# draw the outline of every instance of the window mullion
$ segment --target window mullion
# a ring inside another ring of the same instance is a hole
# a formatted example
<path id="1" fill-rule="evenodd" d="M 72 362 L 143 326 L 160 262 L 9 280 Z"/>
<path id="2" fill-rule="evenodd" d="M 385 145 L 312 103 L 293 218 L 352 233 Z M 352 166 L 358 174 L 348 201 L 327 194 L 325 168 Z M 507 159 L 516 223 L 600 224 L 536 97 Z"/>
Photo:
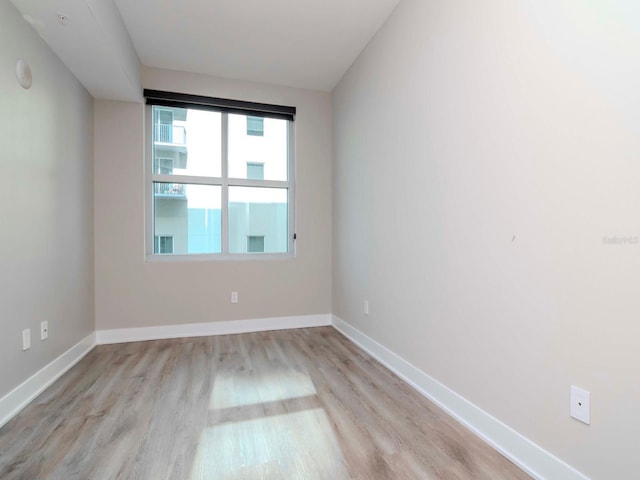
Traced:
<path id="1" fill-rule="evenodd" d="M 229 254 L 229 229 L 228 192 L 229 181 L 228 180 L 228 113 L 222 113 L 221 126 L 221 167 L 222 177 L 221 200 L 221 246 L 222 254 Z"/>
<path id="2" fill-rule="evenodd" d="M 172 183 L 187 184 L 210 185 L 222 185 L 222 178 L 214 177 L 208 177 L 184 175 L 154 174 L 153 177 L 153 182 L 160 183 Z"/>
<path id="3" fill-rule="evenodd" d="M 228 179 L 227 184 L 230 186 L 256 187 L 269 188 L 289 188 L 289 181 L 267 180 L 238 179 L 233 179 Z"/>

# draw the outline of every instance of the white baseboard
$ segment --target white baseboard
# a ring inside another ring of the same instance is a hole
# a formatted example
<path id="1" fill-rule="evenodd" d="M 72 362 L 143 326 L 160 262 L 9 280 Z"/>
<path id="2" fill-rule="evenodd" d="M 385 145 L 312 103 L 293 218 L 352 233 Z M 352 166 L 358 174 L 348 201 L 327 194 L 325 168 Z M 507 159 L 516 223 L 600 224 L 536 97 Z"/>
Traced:
<path id="1" fill-rule="evenodd" d="M 542 480 L 590 480 L 586 476 L 467 400 L 346 322 L 333 315 L 332 324 L 336 329 L 396 374 L 423 395 L 432 401 L 513 462 L 534 478 Z"/>
<path id="2" fill-rule="evenodd" d="M 278 330 L 327 326 L 332 326 L 332 319 L 330 314 L 268 318 L 191 324 L 107 330 L 100 330 L 96 331 L 97 344 L 109 344 L 164 339 L 222 335 Z"/>
<path id="3" fill-rule="evenodd" d="M 41 393 L 78 362 L 96 346 L 96 337 L 94 332 L 76 344 L 36 373 L 13 390 L 0 399 L 0 428 L 17 414 Z"/>

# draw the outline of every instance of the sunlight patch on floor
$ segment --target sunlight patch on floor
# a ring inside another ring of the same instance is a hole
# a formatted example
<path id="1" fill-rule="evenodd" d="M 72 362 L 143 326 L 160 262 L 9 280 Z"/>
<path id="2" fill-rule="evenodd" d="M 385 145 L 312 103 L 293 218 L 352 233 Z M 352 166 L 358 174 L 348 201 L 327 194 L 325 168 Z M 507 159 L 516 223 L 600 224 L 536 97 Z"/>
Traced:
<path id="1" fill-rule="evenodd" d="M 245 421 L 227 423 L 208 428 L 202 433 L 190 480 L 219 479 L 328 479 L 337 480 L 348 477 L 341 450 L 326 413 L 321 408 L 299 412 Z"/>
<path id="2" fill-rule="evenodd" d="M 315 395 L 317 393 L 312 381 L 307 373 L 288 368 L 272 369 L 267 372 L 221 372 L 216 376 L 214 386 L 211 394 L 210 409 L 214 410 L 280 401 Z"/>

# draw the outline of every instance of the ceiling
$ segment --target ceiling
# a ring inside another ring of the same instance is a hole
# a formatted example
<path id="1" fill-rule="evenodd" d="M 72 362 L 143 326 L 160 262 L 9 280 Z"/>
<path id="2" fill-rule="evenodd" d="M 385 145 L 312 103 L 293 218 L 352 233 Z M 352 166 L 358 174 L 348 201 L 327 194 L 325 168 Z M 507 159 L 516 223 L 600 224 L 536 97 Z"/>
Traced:
<path id="1" fill-rule="evenodd" d="M 25 18 L 79 79 L 94 97 L 130 101 L 140 96 L 140 65 L 317 90 L 331 91 L 394 9 L 400 0 L 11 0 Z M 60 22 L 59 13 L 66 15 L 66 22 Z"/>
<path id="2" fill-rule="evenodd" d="M 400 0 L 134 0 L 115 0 L 130 34 L 141 62 L 148 66 L 329 91 L 333 88 L 376 32 Z"/>

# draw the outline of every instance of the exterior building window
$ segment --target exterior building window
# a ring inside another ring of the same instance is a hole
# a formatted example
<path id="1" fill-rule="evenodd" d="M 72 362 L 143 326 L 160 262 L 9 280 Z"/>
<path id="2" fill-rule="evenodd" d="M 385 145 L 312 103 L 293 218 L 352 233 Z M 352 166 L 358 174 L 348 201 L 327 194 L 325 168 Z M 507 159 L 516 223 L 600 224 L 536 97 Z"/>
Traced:
<path id="1" fill-rule="evenodd" d="M 265 236 L 247 236 L 247 251 L 250 253 L 263 253 L 265 250 Z"/>
<path id="2" fill-rule="evenodd" d="M 246 119 L 247 130 L 246 131 L 247 135 L 254 136 L 264 136 L 264 118 L 260 117 L 247 116 Z"/>
<path id="3" fill-rule="evenodd" d="M 264 163 L 257 163 L 247 162 L 247 179 L 262 180 L 264 179 Z"/>
<path id="4" fill-rule="evenodd" d="M 237 109 L 230 110 L 209 108 L 169 107 L 151 104 L 147 108 L 148 127 L 151 132 L 147 163 L 147 230 L 150 234 L 147 245 L 147 254 L 173 257 L 183 255 L 231 256 L 254 253 L 289 255 L 293 253 L 293 188 L 293 116 L 277 115 L 262 117 L 239 114 Z M 261 236 L 250 235 L 257 230 Z"/>
<path id="5" fill-rule="evenodd" d="M 173 170 L 173 159 L 169 158 L 158 158 L 156 164 L 156 173 L 161 174 L 172 174 Z"/>
<path id="6" fill-rule="evenodd" d="M 154 246 L 154 252 L 157 254 L 173 254 L 173 237 L 166 235 L 156 235 L 154 241 L 155 245 Z"/>

